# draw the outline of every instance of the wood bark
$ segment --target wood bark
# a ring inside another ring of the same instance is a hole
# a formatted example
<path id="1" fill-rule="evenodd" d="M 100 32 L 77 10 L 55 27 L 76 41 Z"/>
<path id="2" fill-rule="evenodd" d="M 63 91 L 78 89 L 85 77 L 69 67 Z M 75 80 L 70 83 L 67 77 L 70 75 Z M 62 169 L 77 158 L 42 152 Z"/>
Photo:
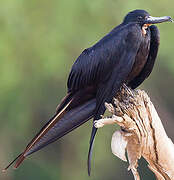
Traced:
<path id="1" fill-rule="evenodd" d="M 118 124 L 121 128 L 121 130 L 115 132 L 112 137 L 111 146 L 112 151 L 114 155 L 115 155 L 124 161 L 127 161 L 125 154 L 127 151 L 128 162 L 129 160 L 129 167 L 128 169 L 132 171 L 135 180 L 140 180 L 139 174 L 137 170 L 138 164 L 138 160 L 141 156 L 145 158 L 151 171 L 153 171 L 156 176 L 156 180 L 174 180 L 174 145 L 171 140 L 167 135 L 165 131 L 161 121 L 156 111 L 154 106 L 145 92 L 141 90 L 132 90 L 128 88 L 124 85 L 120 92 L 116 96 L 112 104 L 106 104 L 106 108 L 112 113 L 112 117 L 108 118 L 103 118 L 95 122 L 95 127 L 100 128 L 107 124 Z"/>

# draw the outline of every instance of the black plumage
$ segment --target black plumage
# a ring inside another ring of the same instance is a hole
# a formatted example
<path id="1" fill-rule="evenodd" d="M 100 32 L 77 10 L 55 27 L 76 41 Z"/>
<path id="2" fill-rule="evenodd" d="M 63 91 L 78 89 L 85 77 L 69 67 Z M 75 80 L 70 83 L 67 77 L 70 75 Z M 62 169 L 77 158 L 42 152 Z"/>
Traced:
<path id="1" fill-rule="evenodd" d="M 153 18 L 145 10 L 136 10 L 129 13 L 128 14 L 120 25 L 116 27 L 109 33 L 92 47 L 85 49 L 77 59 L 73 65 L 69 76 L 67 85 L 68 87 L 68 93 L 57 108 L 56 113 L 32 140 L 27 146 L 26 148 L 5 170 L 16 160 L 15 168 L 17 168 L 25 158 L 27 156 L 49 144 L 71 131 L 93 117 L 95 120 L 100 119 L 101 115 L 103 115 L 105 111 L 104 102 L 111 102 L 115 94 L 119 90 L 123 83 L 125 83 L 133 89 L 140 85 L 150 74 L 153 68 L 155 60 L 157 55 L 159 43 L 159 32 L 156 26 L 150 24 L 160 23 L 167 21 L 171 21 L 171 18 L 167 16 L 159 18 Z M 91 165 L 91 159 L 93 143 L 97 129 L 93 126 L 88 157 L 88 172 L 90 175 Z"/>

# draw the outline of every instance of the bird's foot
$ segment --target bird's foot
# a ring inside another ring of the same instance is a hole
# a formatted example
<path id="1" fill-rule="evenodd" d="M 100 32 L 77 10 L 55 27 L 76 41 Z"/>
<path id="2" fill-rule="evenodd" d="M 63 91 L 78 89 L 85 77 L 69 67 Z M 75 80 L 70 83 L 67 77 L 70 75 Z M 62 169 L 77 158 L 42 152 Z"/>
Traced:
<path id="1" fill-rule="evenodd" d="M 94 124 L 95 128 L 100 128 L 104 126 L 104 122 L 103 124 L 102 120 L 103 119 L 94 121 Z"/>

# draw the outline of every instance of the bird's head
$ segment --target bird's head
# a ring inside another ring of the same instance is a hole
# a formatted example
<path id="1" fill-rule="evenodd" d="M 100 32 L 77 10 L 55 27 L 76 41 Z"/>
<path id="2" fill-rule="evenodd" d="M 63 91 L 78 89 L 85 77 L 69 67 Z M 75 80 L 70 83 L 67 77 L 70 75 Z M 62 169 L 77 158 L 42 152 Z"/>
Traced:
<path id="1" fill-rule="evenodd" d="M 133 22 L 140 24 L 142 26 L 146 25 L 148 26 L 152 24 L 154 24 L 170 21 L 172 22 L 172 18 L 169 16 L 157 17 L 153 17 L 149 15 L 149 13 L 144 10 L 136 10 L 129 12 L 125 17 L 123 21 L 124 24 L 127 24 Z"/>

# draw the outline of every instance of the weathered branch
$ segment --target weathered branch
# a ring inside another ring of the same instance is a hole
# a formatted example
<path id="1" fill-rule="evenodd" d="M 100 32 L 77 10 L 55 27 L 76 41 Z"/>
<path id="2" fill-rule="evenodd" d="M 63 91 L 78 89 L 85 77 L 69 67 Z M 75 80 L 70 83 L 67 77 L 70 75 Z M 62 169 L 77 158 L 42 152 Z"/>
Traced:
<path id="1" fill-rule="evenodd" d="M 167 136 L 160 119 L 153 105 L 148 96 L 144 91 L 138 90 L 137 91 L 131 90 L 124 86 L 121 91 L 117 95 L 115 100 L 114 98 L 114 105 L 105 103 L 107 108 L 112 114 L 112 118 L 104 118 L 95 122 L 95 126 L 98 128 L 102 127 L 106 124 L 117 124 L 121 126 L 121 130 L 114 133 L 112 139 L 111 146 L 113 154 L 126 162 L 125 151 L 127 151 L 128 158 L 129 162 L 129 168 L 133 173 L 135 179 L 138 180 L 140 179 L 137 169 L 138 165 L 138 160 L 143 156 L 149 164 L 149 168 L 154 172 L 158 180 L 174 180 L 174 145 L 171 140 Z"/>

